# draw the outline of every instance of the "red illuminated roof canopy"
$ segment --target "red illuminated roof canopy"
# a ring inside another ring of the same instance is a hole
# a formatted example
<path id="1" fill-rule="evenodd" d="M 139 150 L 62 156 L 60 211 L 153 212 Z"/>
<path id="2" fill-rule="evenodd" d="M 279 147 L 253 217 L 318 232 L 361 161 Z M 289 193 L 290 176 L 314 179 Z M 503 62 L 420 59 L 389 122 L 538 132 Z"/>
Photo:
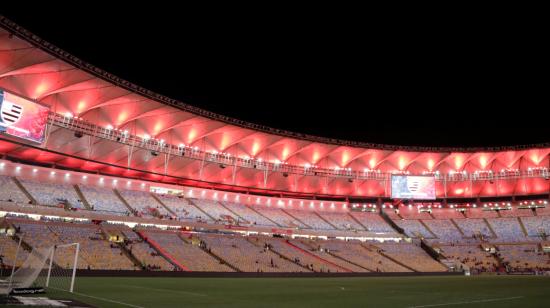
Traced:
<path id="1" fill-rule="evenodd" d="M 92 66 L 48 43 L 1 16 L 0 17 L 0 88 L 49 106 L 56 113 L 78 117 L 102 127 L 124 130 L 135 136 L 149 136 L 173 145 L 181 144 L 205 152 L 227 153 L 233 157 L 260 159 L 269 162 L 278 162 L 293 166 L 316 166 L 322 169 L 378 170 L 383 173 L 404 172 L 411 174 L 466 172 L 470 174 L 479 171 L 529 170 L 549 167 L 550 144 L 492 148 L 442 148 L 408 147 L 343 141 L 282 131 L 248 123 L 206 111 L 163 96 L 137 86 Z M 171 155 L 152 155 L 150 151 L 91 136 L 78 137 L 69 129 L 51 126 L 43 151 L 4 139 L 0 144 L 0 153 L 30 161 L 53 163 L 88 170 L 90 165 L 103 172 L 121 167 L 157 174 L 226 185 L 315 194 L 346 196 L 388 196 L 388 184 L 383 181 L 343 177 L 332 177 L 239 167 Z M 489 181 L 438 183 L 438 197 L 486 196 L 546 193 L 550 192 L 550 181 L 539 177 L 501 180 L 495 185 Z"/>

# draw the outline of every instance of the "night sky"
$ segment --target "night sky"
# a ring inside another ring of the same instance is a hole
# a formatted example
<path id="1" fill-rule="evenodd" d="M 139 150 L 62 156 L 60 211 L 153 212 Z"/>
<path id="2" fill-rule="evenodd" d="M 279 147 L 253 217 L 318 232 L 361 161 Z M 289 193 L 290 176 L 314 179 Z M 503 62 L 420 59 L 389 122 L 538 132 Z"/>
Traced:
<path id="1" fill-rule="evenodd" d="M 116 75 L 159 93 L 208 110 L 251 122 L 292 131 L 327 137 L 386 144 L 441 146 L 489 146 L 550 142 L 547 87 L 540 75 L 547 72 L 543 52 L 545 43 L 529 25 L 478 24 L 471 20 L 441 25 L 441 21 L 414 20 L 400 24 L 391 20 L 376 22 L 365 16 L 333 16 L 297 10 L 266 12 L 260 10 L 255 14 L 187 10 L 174 7 L 119 10 L 101 6 L 78 9 L 70 14 L 49 5 L 32 10 L 0 9 L 0 13 L 45 39 L 78 57 Z"/>

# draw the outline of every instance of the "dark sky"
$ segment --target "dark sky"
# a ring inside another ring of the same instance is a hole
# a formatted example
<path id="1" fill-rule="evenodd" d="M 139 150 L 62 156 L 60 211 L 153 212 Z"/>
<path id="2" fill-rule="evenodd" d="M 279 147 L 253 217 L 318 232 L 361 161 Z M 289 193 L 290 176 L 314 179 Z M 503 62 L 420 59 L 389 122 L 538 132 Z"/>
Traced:
<path id="1" fill-rule="evenodd" d="M 217 12 L 172 7 L 132 9 L 117 9 L 100 6 L 79 9 L 69 13 L 49 5 L 31 11 L 8 9 L 0 12 L 38 35 L 78 57 L 114 74 L 157 92 L 218 113 L 277 128 L 327 137 L 388 144 L 440 146 L 488 146 L 550 142 L 550 127 L 548 119 L 548 92 L 541 76 L 547 74 L 546 43 L 531 24 L 479 23 L 472 19 L 456 21 L 413 19 L 401 23 L 394 19 L 372 20 L 371 15 L 324 13 L 296 10 L 259 10 L 253 14 L 246 10 L 237 13 Z"/>

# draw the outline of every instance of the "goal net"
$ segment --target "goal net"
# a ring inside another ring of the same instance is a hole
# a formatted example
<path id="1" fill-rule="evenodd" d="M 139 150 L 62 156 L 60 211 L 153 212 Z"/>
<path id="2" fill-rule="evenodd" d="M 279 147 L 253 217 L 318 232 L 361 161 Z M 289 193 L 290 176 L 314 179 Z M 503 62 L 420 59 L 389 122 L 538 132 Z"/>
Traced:
<path id="1" fill-rule="evenodd" d="M 78 259 L 79 243 L 55 245 L 50 247 L 41 247 L 33 249 L 28 255 L 20 267 L 12 273 L 10 277 L 0 285 L 0 294 L 8 294 L 12 289 L 19 288 L 43 287 L 73 292 Z"/>

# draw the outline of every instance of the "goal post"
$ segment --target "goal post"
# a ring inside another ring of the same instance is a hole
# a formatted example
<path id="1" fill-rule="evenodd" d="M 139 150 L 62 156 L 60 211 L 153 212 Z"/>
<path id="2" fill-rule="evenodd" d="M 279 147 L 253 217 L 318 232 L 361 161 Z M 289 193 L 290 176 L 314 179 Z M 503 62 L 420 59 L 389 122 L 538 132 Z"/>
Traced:
<path id="1" fill-rule="evenodd" d="M 80 245 L 79 243 L 71 243 L 69 244 L 55 245 L 51 251 L 45 283 L 45 287 L 59 288 L 54 285 L 50 286 L 50 280 L 53 280 L 56 278 L 63 277 L 62 275 L 55 275 L 62 272 L 68 270 L 70 271 L 70 276 L 69 292 L 73 292 L 77 266 L 78 261 L 78 257 Z M 58 264 L 54 263 L 54 260 L 59 260 L 60 249 L 75 247 L 74 256 L 72 260 L 69 260 L 73 262 L 68 269 L 64 269 L 62 264 Z M 52 279 L 52 269 L 54 275 Z"/>
<path id="2" fill-rule="evenodd" d="M 66 244 L 54 245 L 50 251 L 45 265 L 35 284 L 36 285 L 48 288 L 73 292 L 74 289 L 80 244 L 78 243 L 70 243 Z"/>
<path id="3" fill-rule="evenodd" d="M 0 294 L 8 294 L 14 289 L 39 288 L 47 288 L 72 292 L 74 289 L 80 244 L 78 243 L 71 243 L 35 248 L 26 254 L 26 258 L 19 268 L 13 272 L 9 279 L 9 282 L 0 285 Z"/>

